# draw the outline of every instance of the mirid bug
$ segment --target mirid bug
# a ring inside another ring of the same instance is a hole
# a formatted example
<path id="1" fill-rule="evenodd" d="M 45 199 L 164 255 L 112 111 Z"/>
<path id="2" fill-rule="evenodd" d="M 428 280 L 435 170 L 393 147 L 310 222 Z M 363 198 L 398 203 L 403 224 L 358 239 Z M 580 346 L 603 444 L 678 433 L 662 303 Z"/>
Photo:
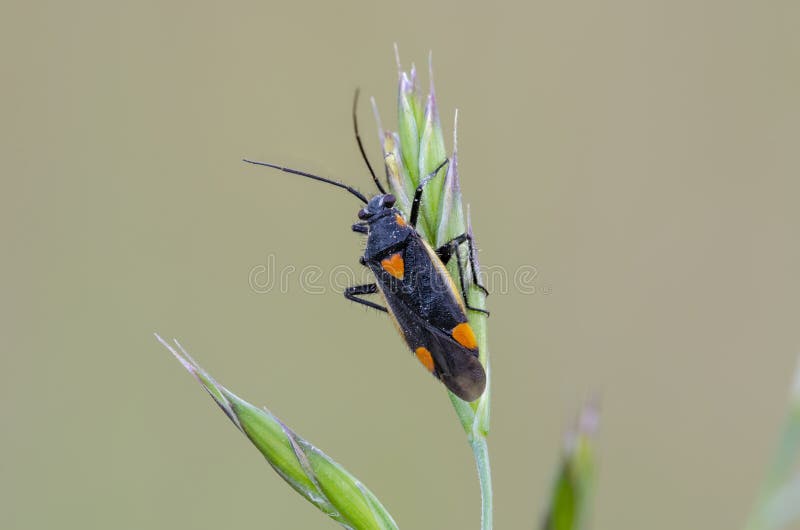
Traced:
<path id="1" fill-rule="evenodd" d="M 415 229 L 425 185 L 448 163 L 447 158 L 433 171 L 422 179 L 415 191 L 408 221 L 394 205 L 396 198 L 386 191 L 372 169 L 359 135 L 356 114 L 358 90 L 353 105 L 353 123 L 357 144 L 379 193 L 370 199 L 354 188 L 341 182 L 305 172 L 269 163 L 249 160 L 244 161 L 316 180 L 344 189 L 366 205 L 358 211 L 359 221 L 352 226 L 352 231 L 367 235 L 366 250 L 358 261 L 371 270 L 377 280 L 373 283 L 351 286 L 343 294 L 347 299 L 389 314 L 401 335 L 420 363 L 458 397 L 466 401 L 474 401 L 483 394 L 486 383 L 485 372 L 478 358 L 479 352 L 477 341 L 466 315 L 466 310 L 489 312 L 469 306 L 459 246 L 466 242 L 473 281 L 485 293 L 485 288 L 478 283 L 472 239 L 466 232 L 434 250 Z M 457 258 L 460 284 L 460 294 L 446 266 L 453 255 Z M 387 305 L 383 306 L 362 297 L 371 294 L 381 294 Z"/>

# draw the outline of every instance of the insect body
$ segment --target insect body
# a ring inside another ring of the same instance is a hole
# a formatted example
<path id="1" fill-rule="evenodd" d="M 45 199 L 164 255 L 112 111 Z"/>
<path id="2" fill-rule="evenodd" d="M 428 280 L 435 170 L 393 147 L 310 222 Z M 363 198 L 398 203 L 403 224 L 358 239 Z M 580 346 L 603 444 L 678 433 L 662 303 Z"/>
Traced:
<path id="1" fill-rule="evenodd" d="M 389 314 L 403 338 L 423 366 L 444 383 L 449 390 L 465 401 L 472 401 L 482 396 L 486 383 L 485 372 L 479 360 L 477 340 L 466 316 L 467 309 L 486 312 L 468 305 L 459 248 L 465 242 L 469 243 L 469 255 L 473 278 L 477 278 L 472 241 L 468 234 L 462 234 L 436 250 L 432 249 L 415 229 L 424 186 L 447 162 L 443 163 L 421 181 L 416 191 L 408 222 L 398 209 L 394 208 L 395 197 L 384 190 L 367 160 L 356 126 L 356 140 L 380 193 L 369 200 L 362 194 L 346 184 L 296 170 L 262 162 L 245 161 L 318 180 L 345 189 L 366 204 L 358 213 L 359 222 L 353 225 L 353 231 L 367 235 L 367 246 L 359 262 L 373 272 L 377 282 L 347 288 L 343 295 L 348 299 Z M 460 272 L 461 294 L 457 289 L 445 265 L 455 253 Z M 361 297 L 380 293 L 386 303 L 385 307 Z"/>

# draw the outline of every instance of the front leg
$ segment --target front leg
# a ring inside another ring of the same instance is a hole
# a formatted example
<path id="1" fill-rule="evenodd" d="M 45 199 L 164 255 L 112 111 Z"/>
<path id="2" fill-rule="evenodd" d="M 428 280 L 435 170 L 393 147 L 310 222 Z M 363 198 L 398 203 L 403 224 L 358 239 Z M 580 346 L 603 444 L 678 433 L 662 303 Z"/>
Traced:
<path id="1" fill-rule="evenodd" d="M 416 188 L 412 203 L 411 214 L 410 212 L 409 222 L 412 227 L 416 227 L 423 190 L 427 183 L 436 176 L 439 171 L 450 161 L 447 158 L 430 173 L 421 179 L 419 184 Z"/>

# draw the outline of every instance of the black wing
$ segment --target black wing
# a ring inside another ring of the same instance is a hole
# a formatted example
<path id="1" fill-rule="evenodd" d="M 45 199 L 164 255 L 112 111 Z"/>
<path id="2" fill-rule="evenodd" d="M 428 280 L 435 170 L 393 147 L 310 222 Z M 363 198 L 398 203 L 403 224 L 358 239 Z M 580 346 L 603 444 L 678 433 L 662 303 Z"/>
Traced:
<path id="1" fill-rule="evenodd" d="M 432 374 L 442 381 L 449 390 L 465 401 L 473 401 L 482 395 L 486 384 L 485 372 L 478 358 L 478 350 L 467 348 L 458 342 L 449 334 L 434 327 L 410 311 L 403 304 L 389 305 L 390 314 L 411 350 L 415 352 L 420 361 L 430 369 L 431 367 L 425 359 L 429 358 L 433 361 Z"/>
<path id="2" fill-rule="evenodd" d="M 370 262 L 370 266 L 376 277 L 377 283 L 387 299 L 391 299 L 394 304 L 402 304 L 410 311 L 436 328 L 449 332 L 458 324 L 467 321 L 464 305 L 460 294 L 449 273 L 433 250 L 432 250 L 415 231 L 412 236 L 408 237 L 402 246 L 381 256 L 385 262 L 388 258 L 395 266 L 402 262 L 403 268 L 399 278 L 396 270 L 388 273 L 380 258 Z M 401 260 L 397 260 L 398 254 Z"/>
<path id="3" fill-rule="evenodd" d="M 418 235 L 406 239 L 406 244 L 378 260 L 370 263 L 380 289 L 385 297 L 389 311 L 406 343 L 417 356 L 454 394 L 467 401 L 472 401 L 480 397 L 485 388 L 485 372 L 478 358 L 477 346 L 464 340 L 460 342 L 453 338 L 453 330 L 460 325 L 468 326 L 463 303 L 448 272 L 433 251 Z M 390 260 L 383 265 L 383 260 Z"/>

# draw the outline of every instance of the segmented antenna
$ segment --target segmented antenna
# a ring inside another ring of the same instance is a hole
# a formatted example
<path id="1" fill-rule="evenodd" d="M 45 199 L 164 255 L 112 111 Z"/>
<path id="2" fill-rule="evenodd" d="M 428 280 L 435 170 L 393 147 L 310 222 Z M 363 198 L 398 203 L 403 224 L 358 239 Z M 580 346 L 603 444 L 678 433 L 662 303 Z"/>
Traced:
<path id="1" fill-rule="evenodd" d="M 281 171 L 306 177 L 326 183 L 344 189 L 356 197 L 364 203 L 368 203 L 368 199 L 356 189 L 341 182 L 330 179 L 309 173 L 265 162 L 243 159 L 243 161 L 250 164 L 264 166 L 280 170 Z"/>
<path id="2" fill-rule="evenodd" d="M 361 140 L 358 127 L 357 118 L 357 104 L 359 97 L 360 89 L 356 88 L 354 96 L 352 112 L 353 124 L 356 140 L 363 159 L 380 193 L 385 195 L 387 193 L 381 184 L 374 171 L 369 161 Z"/>

